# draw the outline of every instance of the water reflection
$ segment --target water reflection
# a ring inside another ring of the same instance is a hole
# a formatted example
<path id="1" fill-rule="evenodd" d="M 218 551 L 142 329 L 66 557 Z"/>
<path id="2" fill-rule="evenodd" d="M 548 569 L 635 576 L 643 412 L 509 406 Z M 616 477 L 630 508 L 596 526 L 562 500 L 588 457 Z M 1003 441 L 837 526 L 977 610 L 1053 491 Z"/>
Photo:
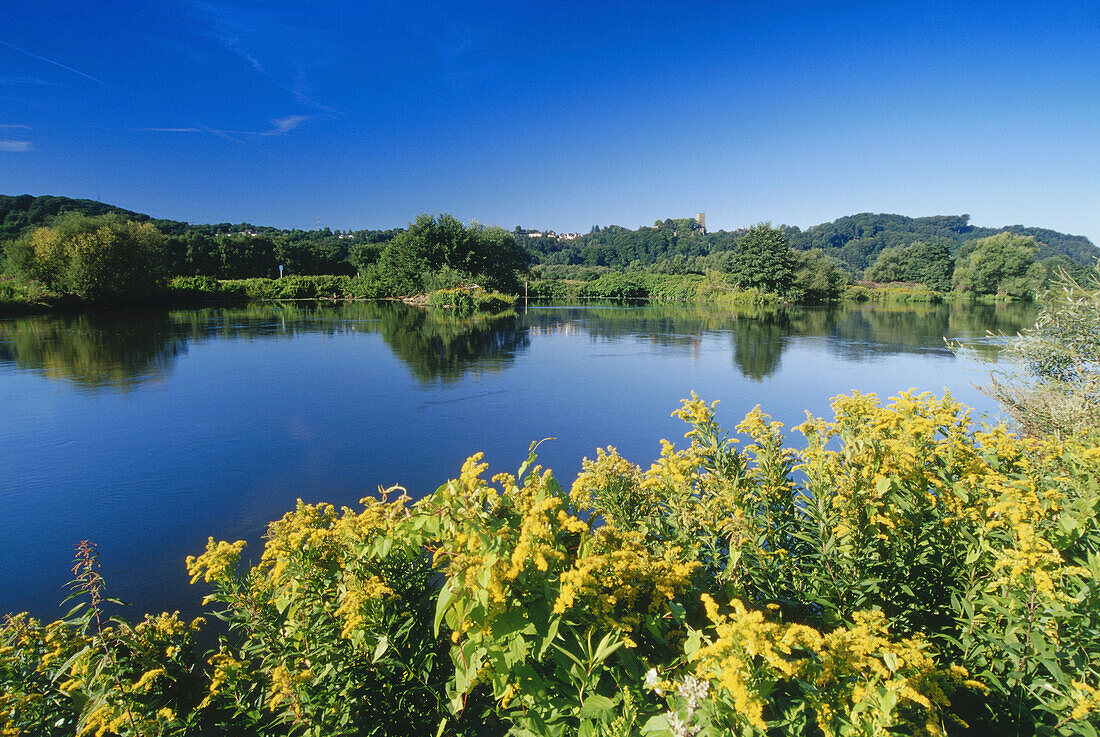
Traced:
<path id="1" fill-rule="evenodd" d="M 164 377 L 170 372 L 174 359 L 187 351 L 186 338 L 177 323 L 166 313 L 130 313 L 126 315 L 107 313 L 75 316 L 38 316 L 0 321 L 0 366 L 9 363 L 22 370 L 38 371 L 51 378 L 66 380 L 81 388 L 96 389 L 107 387 L 130 389 L 141 383 Z"/>
<path id="2" fill-rule="evenodd" d="M 1035 307 L 1021 304 L 951 306 L 927 305 L 888 307 L 846 306 L 827 308 L 759 307 L 724 309 L 701 307 L 535 307 L 524 313 L 462 318 L 385 301 L 331 305 L 267 304 L 154 313 L 92 314 L 73 317 L 45 316 L 0 320 L 0 364 L 33 371 L 89 389 L 127 389 L 165 376 L 191 341 L 287 339 L 300 334 L 376 333 L 420 382 L 454 382 L 473 370 L 501 371 L 512 365 L 518 353 L 528 350 L 532 333 L 581 332 L 597 340 L 633 339 L 659 346 L 695 350 L 706 334 L 729 334 L 733 364 L 742 376 L 759 382 L 774 374 L 792 340 L 825 339 L 829 351 L 847 360 L 862 361 L 889 354 L 947 352 L 942 338 L 964 336 L 984 357 L 995 357 L 999 342 L 979 339 L 988 332 L 1011 335 L 1033 324 Z"/>
<path id="3" fill-rule="evenodd" d="M 1035 311 L 1009 306 L 734 310 L 705 307 L 535 307 L 519 314 L 461 320 L 392 303 L 302 305 L 295 303 L 136 314 L 0 319 L 0 458 L 17 459 L 0 478 L 0 558 L 7 563 L 0 612 L 28 610 L 39 616 L 56 616 L 74 543 L 87 537 L 100 541 L 113 593 L 142 611 L 183 609 L 197 615 L 198 595 L 189 589 L 182 559 L 202 549 L 208 537 L 245 540 L 258 551 L 266 521 L 279 518 L 299 498 L 351 505 L 381 484 L 401 483 L 418 496 L 452 477 L 469 453 L 485 450 L 496 471 L 514 470 L 526 456 L 531 439 L 558 437 L 540 448 L 540 459 L 568 480 L 582 458 L 609 442 L 640 463 L 651 457 L 659 437 L 677 438 L 684 428 L 668 414 L 693 388 L 708 400 L 721 398 L 725 425 L 732 426 L 756 403 L 791 427 L 808 411 L 827 413 L 829 397 L 857 388 L 885 397 L 910 387 L 935 391 L 947 388 L 980 410 L 991 404 L 970 385 L 981 378 L 967 361 L 957 361 L 943 346 L 942 336 L 972 340 L 990 329 L 1010 334 L 1032 323 Z"/>
<path id="4" fill-rule="evenodd" d="M 772 374 L 779 366 L 781 356 L 785 346 L 784 338 L 788 337 L 792 330 L 792 322 L 789 310 L 778 310 L 773 312 L 766 312 L 753 319 L 740 321 L 732 335 L 733 351 L 733 361 L 744 377 L 756 380 L 761 380 Z"/>
<path id="5" fill-rule="evenodd" d="M 394 353 L 420 381 L 452 381 L 460 378 L 475 366 L 481 370 L 501 370 L 513 362 L 516 353 L 529 347 L 530 339 L 527 333 L 519 329 L 517 315 L 513 312 L 491 316 L 481 315 L 461 318 L 442 312 L 411 309 L 386 310 L 382 316 L 380 332 L 383 338 Z"/>
<path id="6" fill-rule="evenodd" d="M 595 338 L 611 340 L 629 337 L 663 347 L 694 347 L 705 334 L 729 334 L 733 363 L 742 376 L 759 382 L 777 372 L 783 354 L 795 339 L 822 339 L 828 351 L 845 360 L 863 361 L 898 353 L 949 354 L 943 338 L 965 338 L 981 357 L 996 358 L 1001 341 L 982 337 L 988 333 L 1010 336 L 1034 324 L 1036 306 L 1012 303 L 993 305 L 935 305 L 863 306 L 845 305 L 829 307 L 751 306 L 729 309 L 702 307 L 655 307 L 635 308 L 607 307 L 535 308 L 523 316 L 526 326 L 543 331 L 581 330 Z"/>

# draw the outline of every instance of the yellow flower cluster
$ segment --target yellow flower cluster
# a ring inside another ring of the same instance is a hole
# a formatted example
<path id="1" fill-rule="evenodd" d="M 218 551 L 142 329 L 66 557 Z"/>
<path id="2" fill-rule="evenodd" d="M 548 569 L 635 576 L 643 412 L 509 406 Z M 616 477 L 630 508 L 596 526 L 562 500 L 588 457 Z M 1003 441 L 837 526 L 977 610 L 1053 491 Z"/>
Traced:
<path id="1" fill-rule="evenodd" d="M 1074 690 L 1071 696 L 1073 708 L 1069 718 L 1074 721 L 1082 719 L 1093 713 L 1100 711 L 1100 691 L 1084 682 L 1074 681 L 1072 685 Z"/>
<path id="2" fill-rule="evenodd" d="M 363 610 L 374 603 L 394 596 L 394 590 L 378 576 L 371 575 L 363 579 L 349 577 L 345 583 L 339 605 L 333 614 L 343 622 L 341 637 L 352 639 L 354 631 L 363 629 L 368 622 Z"/>
<path id="3" fill-rule="evenodd" d="M 734 701 L 737 713 L 758 729 L 766 729 L 763 713 L 766 705 L 765 697 L 769 685 L 777 680 L 794 678 L 805 668 L 805 658 L 799 651 L 810 651 L 820 647 L 821 635 L 814 629 L 799 625 L 784 625 L 767 621 L 762 611 L 749 611 L 740 600 L 731 601 L 732 611 L 729 615 L 720 614 L 717 604 L 708 594 L 702 594 L 702 600 L 715 629 L 714 641 L 698 650 L 693 657 L 696 662 L 696 675 L 712 682 L 713 687 L 725 691 Z"/>
<path id="4" fill-rule="evenodd" d="M 680 549 L 670 547 L 662 556 L 654 555 L 646 545 L 643 535 L 636 531 L 620 531 L 610 526 L 599 530 L 583 544 L 571 567 L 562 573 L 560 591 L 552 608 L 555 613 L 575 611 L 593 619 L 602 627 L 609 629 L 621 628 L 629 635 L 641 621 L 641 615 L 654 612 L 683 594 L 691 585 L 692 572 L 700 565 L 697 561 L 684 561 Z"/>
<path id="5" fill-rule="evenodd" d="M 225 541 L 215 542 L 214 537 L 209 537 L 206 552 L 199 556 L 187 556 L 186 561 L 187 570 L 191 577 L 191 584 L 196 583 L 200 578 L 207 583 L 220 582 L 228 576 L 232 576 L 239 561 L 241 553 L 246 546 L 246 542 L 242 540 L 231 543 Z"/>
<path id="6" fill-rule="evenodd" d="M 1067 563 L 1048 537 L 1050 529 L 1057 525 L 1066 499 L 1057 482 L 1042 475 L 1041 469 L 1033 469 L 1024 457 L 1016 465 L 1022 472 L 1011 476 L 1000 474 L 985 474 L 979 479 L 966 479 L 973 485 L 981 484 L 984 495 L 980 497 L 984 536 L 989 541 L 987 545 L 994 553 L 994 577 L 990 582 L 990 590 L 1015 590 L 1034 594 L 1046 602 L 1071 601 L 1074 597 L 1066 591 L 1065 580 L 1068 576 L 1091 577 L 1088 570 Z M 1060 455 L 1062 449 L 1052 441 L 1021 440 L 1016 443 L 1031 445 L 1029 456 Z M 981 441 L 994 447 L 999 439 L 982 433 Z"/>
<path id="7" fill-rule="evenodd" d="M 273 712 L 285 703 L 289 703 L 297 719 L 302 715 L 301 700 L 297 692 L 300 687 L 313 679 L 313 673 L 308 669 L 293 671 L 289 669 L 284 665 L 278 665 L 271 672 L 271 683 L 266 704 L 267 708 Z"/>
<path id="8" fill-rule="evenodd" d="M 684 438 L 690 438 L 698 434 L 700 428 L 714 427 L 715 423 L 716 406 L 720 403 L 716 400 L 708 404 L 700 398 L 693 390 L 690 397 L 681 401 L 681 407 L 672 412 L 672 416 L 680 418 L 686 423 L 694 427 L 685 434 Z"/>
<path id="9" fill-rule="evenodd" d="M 800 469 L 807 474 L 809 492 L 827 497 L 836 516 L 836 537 L 855 536 L 854 545 L 863 537 L 886 539 L 907 535 L 912 522 L 912 512 L 901 509 L 889 496 L 901 488 L 911 502 L 926 509 L 942 505 L 946 524 L 963 524 L 977 515 L 969 499 L 955 492 L 954 484 L 961 474 L 981 474 L 989 468 L 969 434 L 970 413 L 948 395 L 938 400 L 926 394 L 904 393 L 887 406 L 880 406 L 876 395 L 855 393 L 833 399 L 834 420 L 809 419 L 797 428 L 808 438 L 807 448 L 800 453 Z M 826 447 L 834 437 L 843 441 L 838 451 Z"/>
<path id="10" fill-rule="evenodd" d="M 205 697 L 197 708 L 201 710 L 210 705 L 215 699 L 228 690 L 235 689 L 239 683 L 250 680 L 249 661 L 237 659 L 222 647 L 207 660 L 212 669 L 210 680 Z"/>
<path id="11" fill-rule="evenodd" d="M 818 725 L 827 737 L 845 733 L 844 723 L 856 721 L 890 727 L 907 724 L 905 716 L 892 708 L 884 713 L 882 704 L 901 703 L 923 714 L 926 719 L 921 728 L 930 733 L 938 733 L 938 712 L 950 704 L 940 682 L 965 677 L 965 670 L 939 671 L 922 638 L 891 639 L 883 613 L 874 611 L 856 613 L 854 625 L 823 633 L 809 626 L 769 621 L 761 610 L 748 610 L 740 600 L 732 600 L 730 613 L 722 614 L 713 599 L 704 593 L 702 600 L 714 627 L 714 640 L 694 653 L 695 672 L 734 701 L 736 713 L 757 729 L 766 729 L 765 710 L 777 682 L 791 682 L 800 687 L 808 704 L 814 708 Z M 883 690 L 896 696 L 884 702 L 875 698 Z"/>
<path id="12" fill-rule="evenodd" d="M 491 627 L 492 618 L 538 593 L 561 572 L 571 558 L 569 546 L 575 546 L 581 535 L 589 532 L 589 525 L 564 508 L 565 498 L 550 474 L 535 466 L 520 486 L 512 474 L 499 474 L 492 480 L 502 488 L 493 488 L 480 477 L 488 465 L 480 462 L 482 454 L 476 454 L 465 462 L 459 479 L 448 484 L 418 509 L 438 504 L 443 525 L 435 542 L 434 564 L 446 571 L 452 591 L 461 596 L 475 597 L 485 596 L 485 610 L 479 613 L 481 621 L 464 616 L 456 620 L 454 628 L 459 635 L 473 627 Z"/>
<path id="13" fill-rule="evenodd" d="M 578 508 L 590 510 L 599 506 L 609 524 L 622 524 L 623 520 L 616 520 L 614 510 L 647 510 L 660 500 L 651 488 L 642 487 L 643 476 L 640 468 L 622 457 L 614 447 L 610 446 L 606 449 L 598 448 L 596 460 L 583 459 L 581 472 L 571 487 L 570 499 Z M 612 500 L 616 500 L 614 504 L 608 504 Z"/>

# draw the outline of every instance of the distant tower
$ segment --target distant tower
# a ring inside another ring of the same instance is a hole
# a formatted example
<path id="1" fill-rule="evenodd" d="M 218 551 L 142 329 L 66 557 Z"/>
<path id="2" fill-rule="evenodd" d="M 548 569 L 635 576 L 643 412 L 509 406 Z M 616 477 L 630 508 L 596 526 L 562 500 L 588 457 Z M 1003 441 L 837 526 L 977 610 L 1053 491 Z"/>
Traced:
<path id="1" fill-rule="evenodd" d="M 705 234 L 706 232 L 705 217 L 705 213 L 700 212 L 696 214 L 695 219 L 698 224 L 701 231 Z"/>

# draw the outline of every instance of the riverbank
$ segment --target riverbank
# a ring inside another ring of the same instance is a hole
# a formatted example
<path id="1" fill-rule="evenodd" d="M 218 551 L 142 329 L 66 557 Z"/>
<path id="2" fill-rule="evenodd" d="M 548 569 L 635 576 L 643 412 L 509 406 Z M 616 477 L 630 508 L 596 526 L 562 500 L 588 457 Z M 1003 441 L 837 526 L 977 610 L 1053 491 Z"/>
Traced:
<path id="1" fill-rule="evenodd" d="M 397 299 L 415 306 L 450 309 L 463 314 L 482 311 L 497 312 L 513 308 L 518 300 L 517 296 L 484 289 L 477 285 L 459 286 L 408 296 L 390 293 L 378 283 L 351 276 L 289 276 L 279 279 L 257 278 L 230 280 L 220 280 L 206 276 L 172 278 L 156 296 L 138 301 L 111 302 L 110 307 L 187 307 L 216 304 L 235 304 L 251 302 L 299 301 L 347 301 Z M 0 315 L 14 316 L 45 313 L 83 311 L 103 304 L 82 301 L 74 297 L 55 294 L 36 282 L 26 283 L 8 279 L 0 281 Z"/>
<path id="2" fill-rule="evenodd" d="M 628 273 L 613 272 L 588 280 L 555 278 L 534 280 L 528 283 L 528 299 L 544 301 L 642 300 L 655 303 L 725 305 L 734 306 L 778 304 L 791 304 L 807 306 L 845 302 L 900 303 L 992 303 L 1018 300 L 1006 295 L 977 295 L 965 292 L 938 292 L 918 284 L 898 282 L 890 283 L 859 282 L 824 291 L 797 291 L 784 295 L 753 289 L 741 289 L 725 275 L 717 273 L 704 274 L 654 274 L 642 272 Z"/>
<path id="3" fill-rule="evenodd" d="M 829 296 L 792 294 L 783 296 L 755 289 L 739 289 L 723 275 L 624 273 L 614 272 L 589 281 L 569 279 L 535 279 L 526 283 L 523 294 L 508 295 L 474 286 L 443 289 L 412 296 L 397 295 L 377 281 L 342 275 L 296 276 L 221 280 L 208 276 L 174 277 L 156 296 L 133 304 L 169 307 L 275 301 L 348 301 L 398 298 L 411 304 L 456 309 L 461 312 L 510 309 L 520 300 L 545 302 L 640 301 L 662 304 L 734 306 L 793 304 L 800 305 L 829 304 L 844 302 L 889 304 L 908 303 L 992 303 L 1019 300 L 1003 295 L 978 295 L 962 292 L 937 292 L 916 284 L 859 282 L 845 286 Z M 73 297 L 54 294 L 37 282 L 20 282 L 9 278 L 0 279 L 0 315 L 39 314 L 54 311 L 81 311 L 94 306 Z"/>

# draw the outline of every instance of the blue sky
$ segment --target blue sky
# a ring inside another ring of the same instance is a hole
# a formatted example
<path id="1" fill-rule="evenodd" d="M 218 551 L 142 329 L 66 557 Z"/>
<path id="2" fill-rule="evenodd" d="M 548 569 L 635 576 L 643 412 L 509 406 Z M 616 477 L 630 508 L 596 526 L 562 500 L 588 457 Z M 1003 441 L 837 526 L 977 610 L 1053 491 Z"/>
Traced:
<path id="1" fill-rule="evenodd" d="M 384 228 L 404 225 L 419 212 L 446 212 L 481 223 L 587 231 L 593 224 L 636 226 L 705 211 L 710 229 L 740 227 L 764 220 L 806 226 L 866 211 L 918 215 L 970 213 L 975 225 L 1033 224 L 1100 239 L 1100 2 L 567 2 L 259 2 L 199 0 L 87 3 L 45 0 L 7 5 L 0 31 L 0 194 L 54 194 L 98 199 L 156 216 L 198 222 L 247 222 L 284 227 Z"/>

